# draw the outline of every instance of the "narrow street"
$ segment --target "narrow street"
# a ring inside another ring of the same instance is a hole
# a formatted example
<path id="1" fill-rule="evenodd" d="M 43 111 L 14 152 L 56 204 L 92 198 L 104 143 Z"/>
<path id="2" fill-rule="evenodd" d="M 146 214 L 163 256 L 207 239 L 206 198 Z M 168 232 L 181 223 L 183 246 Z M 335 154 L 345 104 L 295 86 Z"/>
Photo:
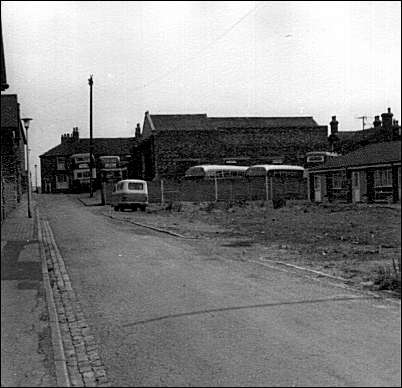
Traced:
<path id="1" fill-rule="evenodd" d="M 97 343 L 112 386 L 400 386 L 400 357 L 401 335 L 400 306 L 320 282 L 311 282 L 290 272 L 281 272 L 259 266 L 255 263 L 232 261 L 208 255 L 208 241 L 181 239 L 137 226 L 114 221 L 96 213 L 93 207 L 86 207 L 71 195 L 38 195 L 38 205 L 41 218 L 49 221 L 73 286 Z"/>

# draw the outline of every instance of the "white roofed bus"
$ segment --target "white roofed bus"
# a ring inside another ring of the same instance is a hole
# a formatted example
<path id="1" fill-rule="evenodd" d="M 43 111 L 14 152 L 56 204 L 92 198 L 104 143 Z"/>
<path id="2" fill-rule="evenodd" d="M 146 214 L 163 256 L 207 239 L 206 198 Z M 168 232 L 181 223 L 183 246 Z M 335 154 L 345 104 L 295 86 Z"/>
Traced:
<path id="1" fill-rule="evenodd" d="M 218 165 L 214 165 L 199 165 L 190 167 L 185 173 L 184 179 L 195 179 L 193 180 L 202 179 L 215 179 L 234 178 L 245 177 L 245 174 L 249 166 Z"/>
<path id="2" fill-rule="evenodd" d="M 302 166 L 290 165 L 260 164 L 262 165 L 254 165 L 249 167 L 246 172 L 246 176 L 249 181 L 251 194 L 253 197 L 253 191 L 256 192 L 265 190 L 266 195 L 266 199 L 274 200 L 281 199 L 305 199 L 307 194 L 307 180 L 305 176 L 305 170 Z"/>

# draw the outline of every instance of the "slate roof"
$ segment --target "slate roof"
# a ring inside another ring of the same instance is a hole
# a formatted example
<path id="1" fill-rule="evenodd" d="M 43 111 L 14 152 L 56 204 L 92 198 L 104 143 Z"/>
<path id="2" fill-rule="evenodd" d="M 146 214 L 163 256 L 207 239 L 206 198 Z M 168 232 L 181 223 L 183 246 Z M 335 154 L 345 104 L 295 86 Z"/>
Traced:
<path id="1" fill-rule="evenodd" d="M 156 130 L 196 130 L 219 129 L 244 128 L 269 128 L 306 127 L 317 127 L 318 125 L 312 117 L 209 117 L 205 114 L 162 114 L 164 115 L 151 114 L 150 116 L 153 124 Z"/>
<path id="2" fill-rule="evenodd" d="M 211 127 L 218 129 L 219 128 L 276 128 L 299 127 L 314 127 L 318 126 L 315 120 L 311 117 L 218 117 L 207 118 Z"/>
<path id="3" fill-rule="evenodd" d="M 326 163 L 319 167 L 312 168 L 311 171 L 316 171 L 348 167 L 353 167 L 371 165 L 401 162 L 401 141 L 391 141 L 389 142 L 377 143 L 366 146 L 342 156 L 331 159 Z"/>
<path id="4" fill-rule="evenodd" d="M 134 138 L 93 138 L 93 153 L 96 155 L 118 155 L 131 154 L 134 142 Z M 69 156 L 76 153 L 89 153 L 90 139 L 88 138 L 83 138 L 73 142 L 72 140 L 64 142 L 44 153 L 40 157 Z"/>
<path id="5" fill-rule="evenodd" d="M 156 130 L 201 130 L 206 129 L 208 125 L 207 116 L 206 114 L 188 114 L 158 115 L 150 114 L 154 126 Z"/>

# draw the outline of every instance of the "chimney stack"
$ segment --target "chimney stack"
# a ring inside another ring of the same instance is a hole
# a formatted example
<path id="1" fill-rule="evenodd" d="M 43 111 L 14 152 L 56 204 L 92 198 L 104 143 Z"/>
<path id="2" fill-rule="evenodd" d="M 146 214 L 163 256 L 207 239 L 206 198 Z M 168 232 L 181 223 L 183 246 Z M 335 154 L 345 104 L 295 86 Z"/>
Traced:
<path id="1" fill-rule="evenodd" d="M 338 126 L 339 122 L 336 120 L 336 116 L 332 116 L 332 119 L 330 123 L 331 131 L 331 135 L 334 135 L 338 133 Z"/>
<path id="2" fill-rule="evenodd" d="M 392 119 L 393 115 L 391 112 L 391 108 L 388 108 L 387 113 L 385 113 L 381 114 L 382 120 L 382 124 L 383 128 L 387 129 L 391 129 L 392 127 Z"/>
<path id="3" fill-rule="evenodd" d="M 381 127 L 381 123 L 382 125 L 380 118 L 380 117 L 378 114 L 376 117 L 375 115 L 375 120 L 373 122 L 373 126 L 374 128 L 378 128 Z"/>
<path id="4" fill-rule="evenodd" d="M 141 134 L 140 124 L 138 122 L 135 130 L 135 138 L 140 138 Z"/>
<path id="5" fill-rule="evenodd" d="M 79 134 L 78 127 L 74 127 L 73 130 L 72 137 L 73 141 L 78 141 L 79 139 Z"/>

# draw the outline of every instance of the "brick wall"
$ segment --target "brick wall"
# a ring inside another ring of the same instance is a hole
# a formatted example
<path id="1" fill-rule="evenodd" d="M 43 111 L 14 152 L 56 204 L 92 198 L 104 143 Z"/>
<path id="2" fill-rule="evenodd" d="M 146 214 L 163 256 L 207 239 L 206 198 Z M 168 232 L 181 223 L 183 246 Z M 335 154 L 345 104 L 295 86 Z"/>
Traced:
<path id="1" fill-rule="evenodd" d="M 26 190 L 26 185 L 24 181 L 26 177 L 23 170 L 24 168 L 24 146 L 21 138 L 14 138 L 12 131 L 2 128 L 1 139 L 1 196 L 1 220 L 7 217 L 11 210 L 15 209 L 16 205 L 20 201 L 22 193 Z"/>
<path id="2" fill-rule="evenodd" d="M 192 165 L 206 163 L 223 163 L 225 159 L 244 158 L 243 164 L 248 165 L 271 162 L 274 157 L 283 157 L 283 162 L 287 164 L 294 164 L 303 165 L 304 157 L 306 152 L 316 150 L 326 150 L 328 145 L 327 140 L 327 126 L 320 126 L 313 128 L 281 128 L 259 129 L 229 129 L 190 131 L 180 130 L 172 130 L 158 131 L 155 135 L 154 152 L 158 178 L 177 177 L 183 176 L 186 169 Z"/>

